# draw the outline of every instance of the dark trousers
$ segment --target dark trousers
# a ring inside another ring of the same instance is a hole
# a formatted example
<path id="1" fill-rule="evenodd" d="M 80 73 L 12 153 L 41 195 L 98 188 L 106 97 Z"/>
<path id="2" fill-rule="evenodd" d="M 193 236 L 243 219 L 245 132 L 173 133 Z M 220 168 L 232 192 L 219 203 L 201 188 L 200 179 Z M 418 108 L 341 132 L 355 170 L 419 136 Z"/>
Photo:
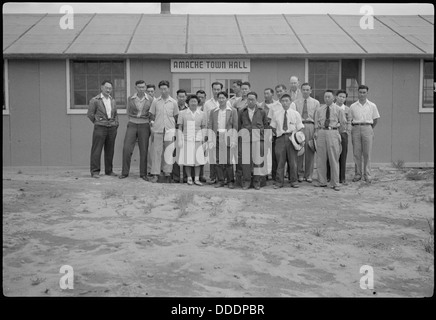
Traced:
<path id="1" fill-rule="evenodd" d="M 284 134 L 276 139 L 275 151 L 278 164 L 277 171 L 277 176 L 276 180 L 279 185 L 284 185 L 284 171 L 286 162 L 290 168 L 289 170 L 290 180 L 291 182 L 295 182 L 297 179 L 297 152 L 294 148 L 290 140 L 289 141 L 290 134 Z"/>
<path id="2" fill-rule="evenodd" d="M 245 152 L 249 152 L 250 160 L 250 164 L 243 164 L 242 159 L 240 157 L 244 183 L 251 183 L 252 174 L 253 168 L 261 168 L 264 166 L 264 162 L 260 163 L 261 164 L 257 164 L 252 160 L 256 157 L 258 163 L 261 159 L 257 157 L 264 157 L 264 141 L 257 141 L 249 143 L 242 143 L 242 145 L 250 145 L 244 149 L 240 148 Z M 259 169 L 257 174 L 254 170 L 253 179 L 253 183 L 256 184 L 260 183 L 260 176 L 261 176 L 260 172 L 261 170 Z M 253 149 L 256 154 L 253 157 Z M 260 154 L 259 152 L 260 149 Z"/>
<path id="3" fill-rule="evenodd" d="M 234 177 L 233 166 L 231 163 L 231 151 L 230 146 L 227 146 L 227 150 L 226 159 L 225 163 L 221 164 L 220 163 L 219 159 L 220 155 L 219 149 L 220 147 L 219 143 L 219 139 L 216 139 L 216 163 L 215 165 L 216 175 L 219 182 L 224 182 L 225 177 L 226 178 L 228 183 L 233 182 L 234 182 Z"/>
<path id="4" fill-rule="evenodd" d="M 114 149 L 115 141 L 117 133 L 117 127 L 113 126 L 109 127 L 97 125 L 94 125 L 93 135 L 92 140 L 91 155 L 90 160 L 90 168 L 91 174 L 100 174 L 100 168 L 101 154 L 104 147 L 104 155 L 105 173 L 110 174 L 113 170 L 113 161 Z"/>
<path id="5" fill-rule="evenodd" d="M 128 121 L 127 128 L 123 148 L 123 154 L 122 175 L 129 175 L 132 154 L 135 146 L 136 140 L 138 140 L 139 153 L 140 157 L 140 163 L 139 167 L 140 171 L 140 176 L 147 176 L 147 164 L 148 150 L 150 131 L 150 126 L 148 123 L 140 124 L 136 124 Z"/>
<path id="6" fill-rule="evenodd" d="M 275 150 L 276 141 L 276 137 L 273 137 L 272 142 L 272 148 L 271 152 L 272 160 L 272 168 L 271 175 L 273 180 L 275 180 L 277 176 L 277 168 L 278 164 L 276 155 Z"/>
<path id="7" fill-rule="evenodd" d="M 339 159 L 339 181 L 341 182 L 345 182 L 346 178 L 346 163 L 348 148 L 348 135 L 345 131 L 340 134 L 341 136 L 341 144 L 342 150 Z M 327 180 L 330 180 L 330 164 L 328 160 L 327 161 Z"/>

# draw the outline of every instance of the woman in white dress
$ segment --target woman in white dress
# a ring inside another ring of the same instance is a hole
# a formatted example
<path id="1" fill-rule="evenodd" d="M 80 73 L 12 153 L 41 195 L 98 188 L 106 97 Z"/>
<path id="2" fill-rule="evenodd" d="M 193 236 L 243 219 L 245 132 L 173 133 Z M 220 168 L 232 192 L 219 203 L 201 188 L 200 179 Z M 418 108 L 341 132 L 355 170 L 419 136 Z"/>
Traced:
<path id="1" fill-rule="evenodd" d="M 195 184 L 201 186 L 202 184 L 199 179 L 200 166 L 205 164 L 204 150 L 202 145 L 203 139 L 203 134 L 202 129 L 206 129 L 206 122 L 205 113 L 198 108 L 200 100 L 196 95 L 189 95 L 187 99 L 188 108 L 180 112 L 178 116 L 178 131 L 179 137 L 177 137 L 179 149 L 180 150 L 178 163 L 184 166 L 187 179 L 187 184 L 190 185 Z M 192 168 L 194 168 L 195 176 L 194 183 L 192 180 Z"/>

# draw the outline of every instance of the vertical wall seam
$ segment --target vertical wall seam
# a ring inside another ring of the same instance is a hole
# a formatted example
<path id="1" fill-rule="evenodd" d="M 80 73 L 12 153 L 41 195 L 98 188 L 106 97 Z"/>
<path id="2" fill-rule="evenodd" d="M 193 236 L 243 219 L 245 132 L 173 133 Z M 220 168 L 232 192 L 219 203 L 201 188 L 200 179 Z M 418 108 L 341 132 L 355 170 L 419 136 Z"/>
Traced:
<path id="1" fill-rule="evenodd" d="M 188 49 L 189 33 L 189 22 L 190 16 L 188 13 L 187 17 L 186 28 L 186 33 L 185 50 L 186 55 L 188 53 Z"/>

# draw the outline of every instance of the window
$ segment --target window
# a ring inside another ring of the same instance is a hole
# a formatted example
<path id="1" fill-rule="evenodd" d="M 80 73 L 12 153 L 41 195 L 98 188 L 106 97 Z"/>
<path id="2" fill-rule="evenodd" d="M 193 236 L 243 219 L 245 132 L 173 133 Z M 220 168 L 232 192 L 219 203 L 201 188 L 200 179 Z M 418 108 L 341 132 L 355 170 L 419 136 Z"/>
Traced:
<path id="1" fill-rule="evenodd" d="M 322 104 L 324 104 L 324 92 L 328 89 L 333 90 L 334 94 L 339 89 L 345 89 L 348 94 L 346 104 L 349 105 L 357 100 L 358 88 L 360 76 L 360 60 L 356 59 L 344 59 L 342 60 L 309 60 L 309 71 L 308 69 L 309 82 L 312 87 L 312 96 Z"/>
<path id="2" fill-rule="evenodd" d="M 422 85 L 420 101 L 420 112 L 433 112 L 434 108 L 434 94 L 435 90 L 434 73 L 434 62 L 429 60 L 421 60 L 421 73 Z"/>
<path id="3" fill-rule="evenodd" d="M 312 87 L 312 93 L 314 98 L 320 101 L 322 105 L 324 102 L 324 94 L 325 90 L 330 89 L 334 91 L 339 90 L 339 60 L 309 60 L 309 82 Z"/>
<path id="4" fill-rule="evenodd" d="M 216 81 L 222 83 L 223 85 L 223 91 L 226 91 L 228 95 L 229 99 L 235 96 L 235 95 L 234 91 L 232 87 L 234 82 L 240 81 L 244 81 L 246 80 L 238 79 L 216 79 Z"/>
<path id="5" fill-rule="evenodd" d="M 3 69 L 3 115 L 9 115 L 9 102 L 8 83 L 8 64 L 7 60 L 4 60 Z"/>
<path id="6" fill-rule="evenodd" d="M 194 94 L 199 90 L 205 90 L 206 88 L 205 84 L 205 80 L 204 78 L 200 78 L 196 79 L 195 78 L 191 78 L 187 79 L 179 79 L 179 89 L 185 89 L 188 95 L 193 94 Z"/>
<path id="7" fill-rule="evenodd" d="M 73 60 L 70 67 L 71 73 L 71 109 L 87 109 L 91 98 L 92 98 L 100 93 L 100 88 L 102 80 L 110 80 L 113 84 L 113 89 L 112 96 L 116 101 L 117 109 L 125 109 L 126 107 L 127 94 L 126 89 L 126 66 L 125 61 L 121 60 Z"/>

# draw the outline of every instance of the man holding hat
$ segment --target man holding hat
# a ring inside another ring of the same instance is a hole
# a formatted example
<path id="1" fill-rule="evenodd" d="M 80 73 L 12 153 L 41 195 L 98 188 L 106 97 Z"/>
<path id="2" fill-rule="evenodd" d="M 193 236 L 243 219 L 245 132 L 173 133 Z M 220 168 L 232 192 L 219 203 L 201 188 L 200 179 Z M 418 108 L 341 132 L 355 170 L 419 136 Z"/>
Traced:
<path id="1" fill-rule="evenodd" d="M 280 97 L 280 102 L 283 108 L 275 110 L 272 115 L 270 125 L 277 138 L 276 139 L 275 151 L 278 164 L 277 171 L 277 176 L 274 188 L 282 188 L 284 184 L 284 174 L 285 164 L 288 163 L 290 167 L 291 187 L 298 188 L 297 179 L 297 151 L 295 147 L 301 150 L 304 139 L 304 135 L 302 132 L 298 133 L 304 126 L 300 114 L 295 109 L 295 104 L 291 101 L 291 97 L 289 94 L 285 94 Z"/>
<path id="2" fill-rule="evenodd" d="M 294 102 L 296 106 L 296 110 L 300 113 L 304 127 L 303 131 L 306 141 L 304 154 L 298 157 L 298 181 L 301 182 L 305 180 L 310 183 L 312 182 L 312 178 L 314 166 L 315 152 L 313 145 L 314 123 L 314 115 L 315 111 L 320 105 L 319 101 L 311 97 L 311 87 L 309 83 L 303 83 L 301 86 L 302 98 L 298 99 Z"/>
<path id="3" fill-rule="evenodd" d="M 331 175 L 331 188 L 339 192 L 339 166 L 338 162 L 341 151 L 341 137 L 339 131 L 340 128 L 344 128 L 347 124 L 346 116 L 343 110 L 333 103 L 334 99 L 333 90 L 326 90 L 324 96 L 325 104 L 319 107 L 315 112 L 315 130 L 314 137 L 316 141 L 317 149 L 317 161 L 318 179 L 319 183 L 316 187 L 327 187 L 327 161 L 329 159 Z"/>

